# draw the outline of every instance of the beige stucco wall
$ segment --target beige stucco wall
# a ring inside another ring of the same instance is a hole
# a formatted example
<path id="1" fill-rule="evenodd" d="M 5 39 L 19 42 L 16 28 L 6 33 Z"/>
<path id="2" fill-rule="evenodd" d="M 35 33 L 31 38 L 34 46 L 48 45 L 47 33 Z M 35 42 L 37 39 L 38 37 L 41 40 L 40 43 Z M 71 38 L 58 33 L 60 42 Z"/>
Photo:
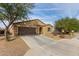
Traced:
<path id="1" fill-rule="evenodd" d="M 51 26 L 46 26 L 42 28 L 42 34 L 45 35 L 49 33 L 52 33 L 54 30 L 55 29 Z M 48 28 L 50 28 L 50 31 L 48 31 Z"/>
<path id="2" fill-rule="evenodd" d="M 52 33 L 54 30 L 55 29 L 51 26 L 44 26 L 46 27 L 42 27 L 42 31 L 41 34 L 45 35 L 49 33 Z M 18 35 L 18 27 L 27 27 L 25 26 L 14 26 L 11 30 L 12 35 Z M 37 27 L 36 29 L 36 33 L 39 34 L 39 28 L 41 27 Z M 50 31 L 48 31 L 48 28 L 50 28 Z"/>
<path id="3" fill-rule="evenodd" d="M 30 27 L 38 25 L 44 25 L 44 23 L 38 20 L 33 20 L 29 21 L 26 21 L 17 23 L 16 22 L 13 26 L 10 30 L 10 31 L 12 34 L 13 35 L 18 35 L 18 27 L 28 27 L 29 26 Z M 39 35 L 39 27 L 37 27 L 36 31 Z"/>
<path id="4" fill-rule="evenodd" d="M 36 21 L 30 21 L 32 22 L 27 21 L 27 22 L 15 23 L 11 29 L 10 28 L 10 32 L 13 34 L 11 35 L 17 35 L 18 33 L 18 27 L 25 27 L 30 26 L 28 27 L 38 25 L 45 25 L 44 23 L 38 20 L 34 20 Z M 43 27 L 42 28 L 42 33 L 40 34 L 46 35 L 44 34 L 52 33 L 54 30 L 53 26 L 49 25 L 47 25 Z M 37 26 L 39 27 L 36 27 L 36 33 L 39 34 L 39 28 L 41 27 Z M 52 31 L 48 31 L 48 28 L 52 29 L 50 30 Z"/>

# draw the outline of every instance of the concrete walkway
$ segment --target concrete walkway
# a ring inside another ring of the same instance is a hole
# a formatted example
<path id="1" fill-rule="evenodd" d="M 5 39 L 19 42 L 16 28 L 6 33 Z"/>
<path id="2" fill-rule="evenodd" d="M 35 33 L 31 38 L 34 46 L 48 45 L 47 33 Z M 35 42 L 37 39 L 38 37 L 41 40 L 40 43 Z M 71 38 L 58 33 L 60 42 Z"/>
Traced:
<path id="1" fill-rule="evenodd" d="M 55 42 L 57 41 L 54 41 L 47 37 L 43 36 L 22 36 L 21 38 L 26 42 L 31 49 L 24 55 L 27 56 L 27 55 L 30 56 L 54 56 L 52 55 L 57 56 L 71 56 L 69 55 L 73 56 L 72 55 L 76 56 L 74 55 L 79 55 L 79 42 L 78 37 L 68 40 L 69 39 L 65 39 Z"/>

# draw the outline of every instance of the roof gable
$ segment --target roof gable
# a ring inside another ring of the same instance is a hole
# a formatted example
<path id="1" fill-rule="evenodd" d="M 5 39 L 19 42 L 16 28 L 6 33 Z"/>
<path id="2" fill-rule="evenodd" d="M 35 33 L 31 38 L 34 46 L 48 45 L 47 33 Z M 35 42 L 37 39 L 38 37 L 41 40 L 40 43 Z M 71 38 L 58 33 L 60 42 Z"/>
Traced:
<path id="1" fill-rule="evenodd" d="M 31 25 L 45 25 L 45 23 L 44 23 L 38 19 L 33 19 L 35 20 L 29 20 L 21 22 L 19 22 L 13 23 L 17 25 L 19 24 L 20 25 L 24 24 Z"/>

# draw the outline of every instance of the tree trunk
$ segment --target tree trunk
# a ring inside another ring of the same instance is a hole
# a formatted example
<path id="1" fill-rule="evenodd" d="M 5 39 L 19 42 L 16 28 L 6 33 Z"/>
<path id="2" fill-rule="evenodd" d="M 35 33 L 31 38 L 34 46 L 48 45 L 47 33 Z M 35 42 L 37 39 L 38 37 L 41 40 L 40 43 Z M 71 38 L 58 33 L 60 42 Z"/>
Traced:
<path id="1" fill-rule="evenodd" d="M 8 34 L 8 28 L 6 28 L 5 31 L 5 38 L 8 42 L 9 41 Z"/>

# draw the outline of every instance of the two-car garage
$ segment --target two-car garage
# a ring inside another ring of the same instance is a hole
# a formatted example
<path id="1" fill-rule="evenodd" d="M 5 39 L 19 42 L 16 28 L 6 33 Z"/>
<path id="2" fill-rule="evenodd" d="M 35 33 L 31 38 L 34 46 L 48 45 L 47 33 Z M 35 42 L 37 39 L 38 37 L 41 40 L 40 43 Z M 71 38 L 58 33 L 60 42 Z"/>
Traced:
<path id="1" fill-rule="evenodd" d="M 34 27 L 18 27 L 18 35 L 35 35 L 36 33 L 36 28 Z"/>

